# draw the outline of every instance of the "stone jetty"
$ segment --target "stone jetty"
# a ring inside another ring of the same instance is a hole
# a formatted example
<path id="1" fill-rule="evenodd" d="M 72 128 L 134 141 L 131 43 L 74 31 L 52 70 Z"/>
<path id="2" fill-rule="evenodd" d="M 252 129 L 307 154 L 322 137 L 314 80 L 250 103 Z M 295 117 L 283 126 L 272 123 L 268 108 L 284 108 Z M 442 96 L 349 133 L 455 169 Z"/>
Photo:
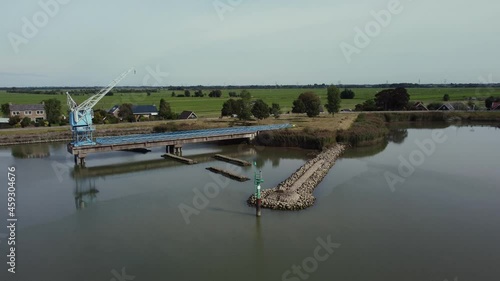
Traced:
<path id="1" fill-rule="evenodd" d="M 274 188 L 261 191 L 262 207 L 277 210 L 301 210 L 309 207 L 313 205 L 315 201 L 313 194 L 314 190 L 327 174 L 334 164 L 336 160 L 345 150 L 346 146 L 338 144 L 334 147 L 322 152 L 312 159 L 307 162 L 287 179 Z M 254 194 L 246 201 L 251 205 L 255 205 L 257 200 Z"/>

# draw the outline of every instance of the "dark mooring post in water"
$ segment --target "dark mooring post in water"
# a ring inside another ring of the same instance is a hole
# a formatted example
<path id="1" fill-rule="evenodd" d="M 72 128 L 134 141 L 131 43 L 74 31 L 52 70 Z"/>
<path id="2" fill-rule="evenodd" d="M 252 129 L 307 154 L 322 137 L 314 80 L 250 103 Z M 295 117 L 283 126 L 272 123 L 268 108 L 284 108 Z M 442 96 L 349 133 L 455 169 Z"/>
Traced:
<path id="1" fill-rule="evenodd" d="M 255 191 L 255 195 L 257 199 L 256 210 L 256 216 L 259 217 L 261 216 L 261 183 L 265 182 L 264 181 L 262 177 L 262 171 L 260 171 L 254 173 L 254 179 Z"/>

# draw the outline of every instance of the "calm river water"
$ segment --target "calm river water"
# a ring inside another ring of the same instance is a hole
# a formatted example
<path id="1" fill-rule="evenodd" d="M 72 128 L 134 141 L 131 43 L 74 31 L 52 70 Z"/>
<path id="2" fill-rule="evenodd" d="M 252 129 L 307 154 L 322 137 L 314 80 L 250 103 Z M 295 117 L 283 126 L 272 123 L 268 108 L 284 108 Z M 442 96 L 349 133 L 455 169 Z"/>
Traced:
<path id="1" fill-rule="evenodd" d="M 159 158 L 163 150 L 159 148 L 146 155 L 127 152 L 117 152 L 89 155 L 86 169 L 75 169 L 64 144 L 48 144 L 0 148 L 2 181 L 0 213 L 0 280 L 45 281 L 58 280 L 71 281 L 176 280 L 310 280 L 381 281 L 396 280 L 421 281 L 466 280 L 484 281 L 500 279 L 500 204 L 499 157 L 500 129 L 489 127 L 452 127 L 441 129 L 400 129 L 395 131 L 389 143 L 374 147 L 349 150 L 338 162 L 315 191 L 316 206 L 300 212 L 280 212 L 265 210 L 259 220 L 245 201 L 253 191 L 253 182 L 239 183 L 211 174 L 205 168 L 211 166 L 230 167 L 211 158 L 212 154 L 220 153 L 255 162 L 265 178 L 264 188 L 275 186 L 303 164 L 310 156 L 311 151 L 212 144 L 185 146 L 183 155 L 198 160 L 200 164 L 188 166 Z M 9 166 L 17 167 L 17 230 L 16 275 L 7 273 L 7 232 L 6 173 Z M 239 172 L 253 178 L 254 167 Z"/>

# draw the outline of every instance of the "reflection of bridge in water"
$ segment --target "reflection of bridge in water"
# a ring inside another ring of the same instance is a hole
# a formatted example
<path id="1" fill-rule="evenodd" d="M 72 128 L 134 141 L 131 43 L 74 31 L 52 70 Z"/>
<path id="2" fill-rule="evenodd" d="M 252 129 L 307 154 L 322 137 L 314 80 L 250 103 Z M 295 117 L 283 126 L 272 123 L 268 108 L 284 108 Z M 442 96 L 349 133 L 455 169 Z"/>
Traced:
<path id="1" fill-rule="evenodd" d="M 280 124 L 278 125 L 250 126 L 200 130 L 172 132 L 167 133 L 124 136 L 101 138 L 97 138 L 94 145 L 88 145 L 68 144 L 67 149 L 75 158 L 75 164 L 79 161 L 81 166 L 84 165 L 87 154 L 92 153 L 149 148 L 153 147 L 166 146 L 166 153 L 181 152 L 183 144 L 220 141 L 225 140 L 246 139 L 250 140 L 255 138 L 260 132 L 265 131 L 279 130 L 293 127 L 289 124 Z"/>
<path id="2" fill-rule="evenodd" d="M 97 196 L 98 191 L 95 185 L 95 178 L 79 178 L 75 180 L 76 184 L 75 190 L 74 195 L 75 193 L 75 203 L 76 209 L 83 209 L 87 207 L 87 205 L 92 204 L 96 202 Z"/>
<path id="3" fill-rule="evenodd" d="M 97 194 L 99 191 L 96 186 L 96 178 L 114 175 L 131 173 L 177 166 L 181 166 L 183 165 L 173 160 L 167 160 L 163 159 L 150 160 L 121 164 L 106 165 L 88 168 L 77 166 L 71 171 L 71 176 L 75 181 L 75 189 L 74 193 L 75 199 L 75 205 L 78 210 L 83 209 L 97 201 Z M 195 160 L 199 163 L 214 161 L 213 157 L 216 153 L 207 153 L 190 156 L 191 159 Z M 236 157 L 241 156 L 248 156 L 257 155 L 257 149 L 251 148 L 241 152 L 225 153 L 225 155 Z"/>
<path id="4" fill-rule="evenodd" d="M 101 177 L 111 175 L 130 173 L 164 168 L 184 165 L 176 161 L 172 160 L 166 160 L 162 158 L 160 159 L 150 160 L 134 162 L 122 164 L 116 164 L 99 166 L 86 168 L 84 167 L 75 166 L 74 170 L 71 172 L 71 176 L 76 179 L 78 178 Z M 188 156 L 193 160 L 197 161 L 199 163 L 214 161 L 213 156 L 217 153 L 207 153 L 203 154 Z M 233 157 L 253 155 L 257 155 L 257 149 L 251 148 L 244 151 L 232 153 L 224 153 L 224 155 Z"/>
<path id="5" fill-rule="evenodd" d="M 90 167 L 82 167 L 77 165 L 71 170 L 70 175 L 74 180 L 76 186 L 74 190 L 75 204 L 77 209 L 82 209 L 97 201 L 99 178 L 121 174 L 138 173 L 143 171 L 158 170 L 170 167 L 179 167 L 184 165 L 174 160 L 159 158 L 159 159 L 122 163 L 98 166 Z M 223 149 L 223 151 L 217 151 L 188 156 L 199 163 L 216 162 L 214 155 L 221 154 L 231 157 L 238 158 L 245 156 L 252 159 L 258 168 L 263 167 L 266 162 L 270 161 L 273 167 L 279 166 L 282 154 L 275 149 L 271 149 L 267 147 L 255 146 L 250 146 L 242 143 L 238 148 Z M 287 149 L 286 159 L 298 159 L 303 160 L 305 153 L 303 150 Z M 245 169 L 252 169 L 250 166 Z M 225 162 L 219 162 L 225 165 Z"/>

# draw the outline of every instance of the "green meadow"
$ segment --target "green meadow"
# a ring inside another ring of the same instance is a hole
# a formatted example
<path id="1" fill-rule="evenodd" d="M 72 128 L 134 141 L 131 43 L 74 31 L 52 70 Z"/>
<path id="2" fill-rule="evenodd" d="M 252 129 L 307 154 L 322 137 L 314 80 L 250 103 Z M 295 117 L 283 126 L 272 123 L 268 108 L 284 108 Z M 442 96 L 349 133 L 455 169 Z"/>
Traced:
<path id="1" fill-rule="evenodd" d="M 161 98 L 164 98 L 169 103 L 175 112 L 180 112 L 186 110 L 194 111 L 201 117 L 215 117 L 220 115 L 220 110 L 224 101 L 230 98 L 227 92 L 234 91 L 239 93 L 242 90 L 223 90 L 223 97 L 219 98 L 199 97 L 172 97 L 172 91 L 164 90 L 147 95 L 146 92 L 140 93 L 121 93 L 115 92 L 113 96 L 106 96 L 96 105 L 95 109 L 102 109 L 107 110 L 116 104 L 131 103 L 137 105 L 142 105 L 153 104 L 158 106 Z M 500 95 L 500 90 L 495 91 L 489 88 L 410 88 L 408 90 L 412 101 L 422 101 L 426 105 L 432 102 L 438 102 L 442 101 L 444 95 L 448 93 L 451 102 L 465 101 L 470 97 L 476 98 L 478 106 L 484 107 L 484 99 L 490 95 Z M 253 99 L 261 99 L 270 105 L 273 103 L 279 103 L 283 112 L 291 111 L 292 103 L 300 93 L 308 91 L 314 92 L 321 97 L 322 103 L 326 103 L 326 89 L 311 89 L 298 88 L 294 89 L 253 89 L 249 90 L 252 95 Z M 54 98 L 59 99 L 63 105 L 63 109 L 66 109 L 66 95 L 55 95 L 12 93 L 8 93 L 4 91 L 0 91 L 0 104 L 10 102 L 14 104 L 24 104 L 39 103 L 44 100 Z M 362 103 L 368 99 L 373 99 L 376 93 L 383 89 L 367 88 L 352 88 L 356 95 L 354 99 L 350 100 L 342 100 L 341 109 L 353 109 L 356 104 Z M 74 95 L 73 97 L 77 103 L 84 101 L 90 95 Z M 179 91 L 174 91 L 176 95 L 184 92 Z M 210 90 L 205 90 L 204 93 L 208 94 Z M 194 90 L 191 90 L 191 94 L 194 95 Z"/>

